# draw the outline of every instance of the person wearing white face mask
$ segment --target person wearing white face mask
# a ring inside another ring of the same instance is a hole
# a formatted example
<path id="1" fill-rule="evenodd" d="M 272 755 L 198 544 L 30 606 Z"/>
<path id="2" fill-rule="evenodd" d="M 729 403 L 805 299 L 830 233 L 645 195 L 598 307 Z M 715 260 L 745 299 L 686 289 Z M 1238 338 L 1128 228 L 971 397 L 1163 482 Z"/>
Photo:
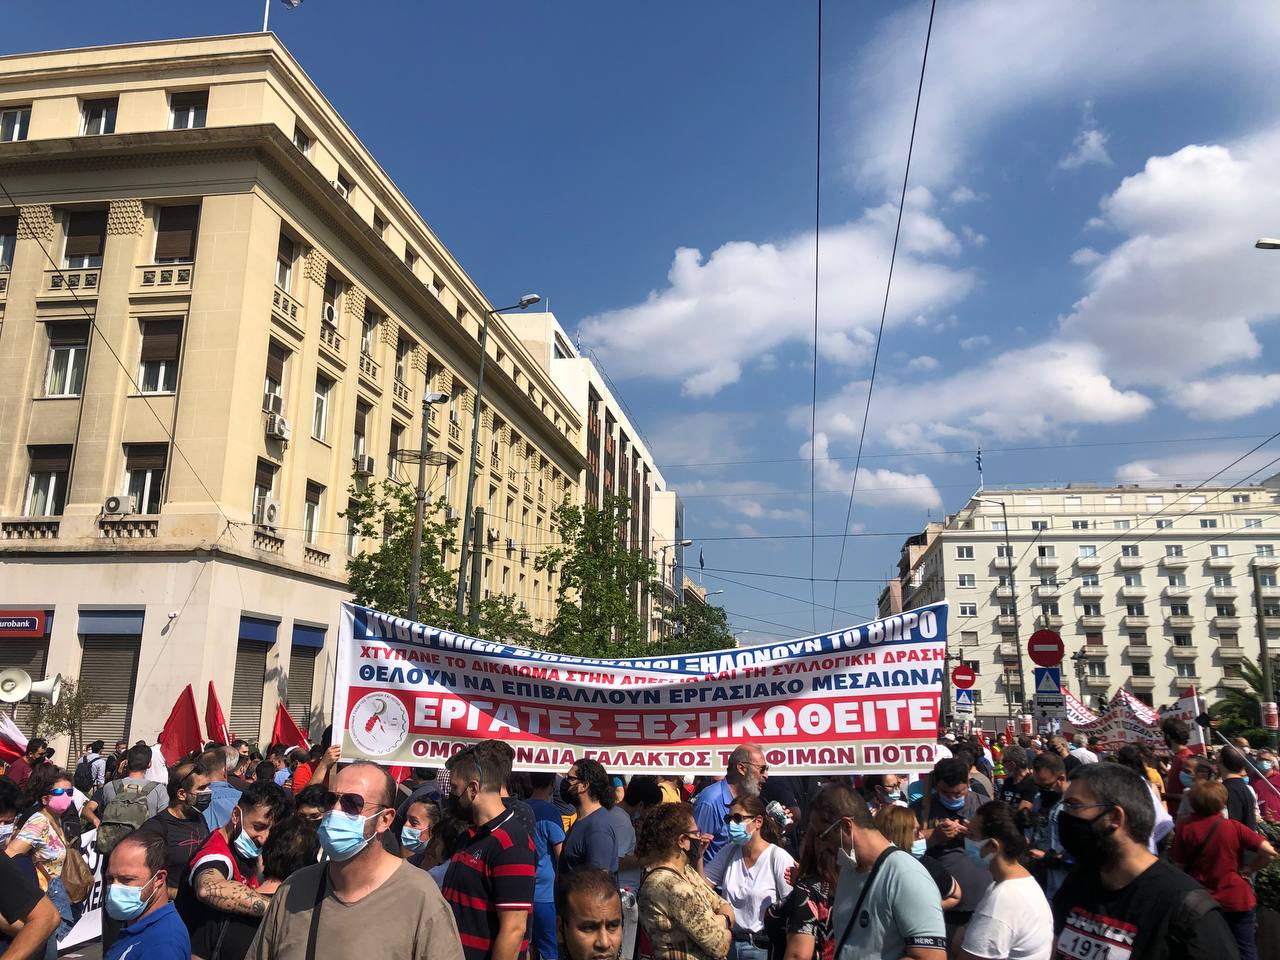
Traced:
<path id="1" fill-rule="evenodd" d="M 106 883 L 104 908 L 109 916 L 123 925 L 116 940 L 104 956 L 108 960 L 186 960 L 192 956 L 188 932 L 169 899 L 166 882 L 166 841 L 156 833 L 136 831 L 121 839 L 111 851 L 104 879 Z"/>
<path id="2" fill-rule="evenodd" d="M 430 876 L 386 850 L 380 840 L 395 820 L 396 785 L 385 769 L 367 761 L 356 761 L 342 768 L 334 780 L 334 806 L 324 816 L 317 835 L 327 861 L 297 869 L 278 890 L 247 953 L 248 960 L 344 960 L 351 957 L 462 960 L 463 955 L 452 913 Z"/>
<path id="3" fill-rule="evenodd" d="M 862 960 L 866 958 L 909 958 L 913 960 L 945 960 L 947 941 L 939 893 L 930 875 L 914 857 L 891 844 L 877 829 L 865 804 L 843 785 L 825 786 L 814 802 L 814 810 L 823 810 L 828 824 L 821 828 L 812 810 L 810 831 L 819 840 L 834 833 L 839 838 L 836 855 L 839 871 L 830 917 L 830 934 L 834 944 L 833 960 Z"/>
<path id="4" fill-rule="evenodd" d="M 966 854 L 989 867 L 993 881 L 976 908 L 965 930 L 961 955 L 962 960 L 1049 960 L 1053 952 L 1052 911 L 1039 884 L 1019 862 L 1027 848 L 1026 840 L 1007 805 L 998 800 L 983 805 L 970 821 L 965 842 Z"/>
<path id="5" fill-rule="evenodd" d="M 773 904 L 783 905 L 793 889 L 785 877 L 796 861 L 778 844 L 781 838 L 775 821 L 766 815 L 764 806 L 759 797 L 744 795 L 735 799 L 727 816 L 729 843 L 705 866 L 705 876 L 708 883 L 719 890 L 733 909 L 732 942 L 728 960 L 767 960 L 770 944 L 765 928 L 765 912 Z"/>

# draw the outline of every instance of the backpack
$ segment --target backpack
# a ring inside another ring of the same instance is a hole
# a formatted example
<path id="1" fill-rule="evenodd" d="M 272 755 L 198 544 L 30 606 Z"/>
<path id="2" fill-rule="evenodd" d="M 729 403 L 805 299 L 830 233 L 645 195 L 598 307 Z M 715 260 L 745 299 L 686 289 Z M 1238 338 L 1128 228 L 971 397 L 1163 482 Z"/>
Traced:
<path id="1" fill-rule="evenodd" d="M 147 798 L 160 785 L 150 781 L 142 783 L 131 781 L 121 782 L 115 794 L 104 808 L 94 841 L 95 851 L 107 856 L 121 839 L 142 825 L 149 817 Z"/>
<path id="2" fill-rule="evenodd" d="M 91 755 L 80 759 L 75 768 L 72 781 L 75 788 L 87 796 L 93 792 L 95 785 L 95 779 L 93 773 L 92 765 L 98 758 Z"/>

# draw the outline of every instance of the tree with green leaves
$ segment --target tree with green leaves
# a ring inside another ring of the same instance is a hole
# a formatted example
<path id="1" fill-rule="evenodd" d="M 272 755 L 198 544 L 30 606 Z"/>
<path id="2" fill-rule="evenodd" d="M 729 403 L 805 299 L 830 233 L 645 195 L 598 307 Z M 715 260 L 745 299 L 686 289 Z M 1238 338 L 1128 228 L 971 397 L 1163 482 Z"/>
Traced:
<path id="1" fill-rule="evenodd" d="M 388 478 L 376 483 L 351 485 L 348 509 L 340 515 L 352 522 L 361 538 L 378 541 L 377 549 L 362 551 L 347 561 L 348 584 L 356 603 L 398 616 L 407 617 L 411 574 L 415 502 L 415 488 Z M 424 623 L 493 640 L 522 644 L 533 642 L 538 636 L 527 613 L 513 597 L 492 596 L 479 603 L 479 626 L 456 616 L 457 572 L 446 567 L 446 558 L 456 550 L 456 533 L 459 521 L 446 516 L 447 500 L 443 496 L 426 505 L 422 533 L 417 620 Z"/>
<path id="2" fill-rule="evenodd" d="M 57 703 L 37 700 L 31 703 L 31 725 L 34 736 L 49 739 L 61 735 L 70 736 L 69 763 L 78 756 L 85 741 L 84 725 L 101 717 L 109 708 L 97 699 L 91 684 L 63 679 Z"/>
<path id="3" fill-rule="evenodd" d="M 1220 684 L 1214 688 L 1222 697 L 1207 709 L 1216 729 L 1228 738 L 1245 737 L 1253 744 L 1267 743 L 1267 732 L 1262 724 L 1263 683 L 1261 668 L 1254 662 L 1246 659 L 1240 662 L 1240 675 L 1247 683 L 1247 688 L 1239 689 Z M 1273 674 L 1277 663 L 1273 659 Z"/>
<path id="4" fill-rule="evenodd" d="M 735 639 L 730 631 L 726 611 L 721 607 L 701 602 L 686 602 L 669 613 L 667 620 L 672 635 L 661 641 L 660 648 L 663 652 L 689 653 L 727 649 L 735 646 Z"/>
<path id="5" fill-rule="evenodd" d="M 635 549 L 625 546 L 618 534 L 629 525 L 631 504 L 626 497 L 608 496 L 600 509 L 564 503 L 554 510 L 550 523 L 558 545 L 540 553 L 534 566 L 539 570 L 559 570 L 557 614 L 546 638 L 547 650 L 581 656 L 604 658 L 630 657 L 654 652 L 648 643 L 648 631 L 640 613 L 639 597 L 655 594 L 662 589 L 654 562 Z"/>

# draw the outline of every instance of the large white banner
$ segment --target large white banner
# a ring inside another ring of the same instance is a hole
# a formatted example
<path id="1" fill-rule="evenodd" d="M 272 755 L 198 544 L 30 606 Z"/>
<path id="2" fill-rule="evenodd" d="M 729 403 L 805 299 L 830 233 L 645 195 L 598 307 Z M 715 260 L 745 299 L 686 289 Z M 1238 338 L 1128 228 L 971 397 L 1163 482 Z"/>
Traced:
<path id="1" fill-rule="evenodd" d="M 341 744 L 344 758 L 364 758 L 387 764 L 437 766 L 467 744 L 500 737 L 515 747 L 517 770 L 563 771 L 579 757 L 597 758 L 611 773 L 720 774 L 730 751 L 740 743 L 760 744 L 774 773 L 798 774 L 822 771 L 911 771 L 928 769 L 934 761 L 946 644 L 947 605 L 943 602 L 858 626 L 789 641 L 703 653 L 617 660 L 579 658 L 464 636 L 345 603 L 339 632 L 334 707 L 334 742 Z"/>

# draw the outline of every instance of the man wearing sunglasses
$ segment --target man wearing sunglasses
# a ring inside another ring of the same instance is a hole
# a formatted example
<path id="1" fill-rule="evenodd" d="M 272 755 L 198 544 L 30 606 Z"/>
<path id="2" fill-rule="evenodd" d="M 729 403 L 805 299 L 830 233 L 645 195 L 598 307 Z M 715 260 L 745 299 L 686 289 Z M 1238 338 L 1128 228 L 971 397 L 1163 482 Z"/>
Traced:
<path id="1" fill-rule="evenodd" d="M 385 769 L 367 761 L 356 761 L 342 768 L 334 780 L 334 807 L 325 814 L 317 834 L 328 860 L 298 870 L 279 888 L 246 955 L 247 960 L 340 960 L 389 957 L 440 960 L 462 960 L 463 952 L 451 911 L 428 874 L 387 851 L 380 840 L 395 820 L 396 785 Z"/>
<path id="2" fill-rule="evenodd" d="M 760 746 L 752 744 L 744 744 L 735 748 L 728 758 L 726 774 L 723 780 L 711 784 L 698 793 L 693 802 L 695 820 L 701 831 L 713 837 L 703 854 L 705 862 L 710 862 L 728 839 L 725 818 L 734 799 L 743 794 L 757 796 L 768 779 L 769 768 Z"/>

